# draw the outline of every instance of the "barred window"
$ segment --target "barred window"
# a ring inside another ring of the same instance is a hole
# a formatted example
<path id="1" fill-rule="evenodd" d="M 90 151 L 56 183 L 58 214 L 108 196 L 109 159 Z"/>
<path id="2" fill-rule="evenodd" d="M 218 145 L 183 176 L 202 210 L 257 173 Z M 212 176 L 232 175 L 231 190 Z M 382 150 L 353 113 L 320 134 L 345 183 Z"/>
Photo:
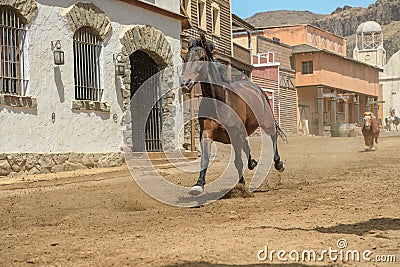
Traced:
<path id="1" fill-rule="evenodd" d="M 0 41 L 1 56 L 0 69 L 0 93 L 4 94 L 25 95 L 28 81 L 25 79 L 24 52 L 24 48 L 26 33 L 24 21 L 17 12 L 7 7 L 0 7 L 0 30 L 1 34 Z"/>
<path id="2" fill-rule="evenodd" d="M 313 62 L 311 61 L 305 61 L 307 62 L 302 62 L 302 74 L 313 74 Z"/>
<path id="3" fill-rule="evenodd" d="M 103 89 L 101 89 L 100 72 L 100 57 L 102 45 L 98 34 L 94 33 L 91 28 L 83 27 L 76 32 L 74 36 L 74 43 L 73 47 L 74 51 L 74 68 L 75 90 L 75 99 L 80 100 L 84 100 L 101 101 L 102 99 Z"/>

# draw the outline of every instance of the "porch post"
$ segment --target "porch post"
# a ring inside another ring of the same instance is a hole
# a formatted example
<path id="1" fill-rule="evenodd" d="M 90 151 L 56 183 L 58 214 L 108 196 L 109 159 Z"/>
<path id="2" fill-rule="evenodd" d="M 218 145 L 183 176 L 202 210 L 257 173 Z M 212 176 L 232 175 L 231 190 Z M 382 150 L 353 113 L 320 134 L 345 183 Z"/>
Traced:
<path id="1" fill-rule="evenodd" d="M 373 111 L 376 118 L 378 121 L 378 107 L 379 109 L 378 102 L 378 97 L 375 96 L 374 99 L 374 111 Z"/>
<path id="2" fill-rule="evenodd" d="M 365 112 L 370 112 L 370 106 L 369 101 L 370 103 L 369 96 L 367 96 L 365 97 L 366 103 L 365 101 L 366 105 L 365 108 Z"/>
<path id="3" fill-rule="evenodd" d="M 324 99 L 323 94 L 323 87 L 317 87 L 318 109 L 318 134 L 319 136 L 323 136 L 324 134 L 324 122 L 323 113 L 324 109 L 323 104 Z"/>
<path id="4" fill-rule="evenodd" d="M 356 124 L 359 124 L 360 116 L 359 100 L 359 96 L 357 93 L 356 96 L 354 98 L 355 114 L 356 120 Z"/>
<path id="5" fill-rule="evenodd" d="M 337 122 L 337 115 L 336 117 L 337 109 L 337 99 L 336 97 L 332 97 L 331 100 L 331 124 L 333 124 Z M 336 96 L 336 90 L 335 90 L 333 92 Z"/>
<path id="6" fill-rule="evenodd" d="M 344 123 L 347 124 L 349 119 L 349 100 L 347 99 L 344 104 L 345 104 L 345 116 Z"/>

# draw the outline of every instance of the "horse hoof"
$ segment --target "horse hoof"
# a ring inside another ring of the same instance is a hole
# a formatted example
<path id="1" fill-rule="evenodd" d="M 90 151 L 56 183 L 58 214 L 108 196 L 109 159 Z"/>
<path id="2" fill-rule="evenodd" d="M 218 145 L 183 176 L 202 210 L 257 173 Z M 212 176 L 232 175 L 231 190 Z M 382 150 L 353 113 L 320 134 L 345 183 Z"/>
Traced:
<path id="1" fill-rule="evenodd" d="M 204 192 L 204 187 L 199 185 L 197 185 L 193 186 L 189 191 L 189 194 L 193 196 L 195 196 L 199 195 Z"/>
<path id="2" fill-rule="evenodd" d="M 284 172 L 285 168 L 283 164 L 282 167 L 282 168 L 277 171 L 281 172 Z"/>
<path id="3" fill-rule="evenodd" d="M 275 164 L 275 169 L 279 172 L 283 172 L 285 170 L 284 163 L 282 162 L 277 163 L 279 164 Z"/>
<path id="4" fill-rule="evenodd" d="M 369 149 L 372 151 L 376 151 L 376 149 L 377 148 L 373 147 Z"/>
<path id="5" fill-rule="evenodd" d="M 245 185 L 245 180 L 242 176 L 239 180 L 239 184 Z"/>
<path id="6" fill-rule="evenodd" d="M 248 164 L 248 168 L 251 170 L 253 170 L 258 164 L 256 160 L 252 159 L 251 160 Z"/>

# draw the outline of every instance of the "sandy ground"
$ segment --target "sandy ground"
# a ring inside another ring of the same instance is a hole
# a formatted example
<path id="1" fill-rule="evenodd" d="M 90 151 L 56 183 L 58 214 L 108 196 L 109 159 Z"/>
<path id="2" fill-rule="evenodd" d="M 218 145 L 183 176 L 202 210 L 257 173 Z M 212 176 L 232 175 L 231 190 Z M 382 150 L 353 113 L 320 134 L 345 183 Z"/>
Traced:
<path id="1" fill-rule="evenodd" d="M 400 266 L 400 136 L 382 137 L 377 152 L 364 152 L 362 137 L 348 138 L 297 137 L 289 138 L 289 143 L 280 143 L 281 154 L 287 169 L 282 175 L 273 170 L 253 198 L 238 198 L 222 199 L 200 208 L 181 208 L 159 203 L 148 196 L 136 185 L 126 168 L 94 170 L 60 174 L 9 179 L 1 179 L 0 184 L 0 266 L 42 265 L 51 266 L 265 266 Z M 325 254 L 322 262 L 301 261 L 301 252 L 305 250 L 314 250 L 319 258 L 324 250 L 337 249 L 337 239 L 345 239 L 347 243 L 345 250 L 371 251 L 371 260 L 377 256 L 395 255 L 397 263 L 360 262 L 332 260 Z M 275 253 L 272 260 L 259 261 L 257 254 L 266 247 L 270 250 L 298 251 L 300 256 L 299 262 L 292 261 L 286 253 L 287 262 L 280 261 Z M 197 175 L 184 175 L 173 169 L 166 168 L 161 171 L 169 179 L 182 184 L 194 184 Z M 217 176 L 229 147 L 219 146 L 216 161 L 209 170 L 209 177 Z M 254 154 L 258 154 L 256 145 L 252 141 Z"/>

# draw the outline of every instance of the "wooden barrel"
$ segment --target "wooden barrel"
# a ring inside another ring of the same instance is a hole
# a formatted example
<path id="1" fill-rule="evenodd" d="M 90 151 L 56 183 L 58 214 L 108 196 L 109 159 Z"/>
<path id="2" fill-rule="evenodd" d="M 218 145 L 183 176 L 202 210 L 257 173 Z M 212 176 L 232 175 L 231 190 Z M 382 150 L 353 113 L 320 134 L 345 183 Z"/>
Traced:
<path id="1" fill-rule="evenodd" d="M 331 126 L 331 137 L 339 137 L 339 125 L 342 125 L 337 123 L 332 123 Z"/>
<path id="2" fill-rule="evenodd" d="M 340 124 L 336 123 L 331 125 L 331 136 L 334 137 L 355 137 L 356 135 L 356 124 Z"/>

